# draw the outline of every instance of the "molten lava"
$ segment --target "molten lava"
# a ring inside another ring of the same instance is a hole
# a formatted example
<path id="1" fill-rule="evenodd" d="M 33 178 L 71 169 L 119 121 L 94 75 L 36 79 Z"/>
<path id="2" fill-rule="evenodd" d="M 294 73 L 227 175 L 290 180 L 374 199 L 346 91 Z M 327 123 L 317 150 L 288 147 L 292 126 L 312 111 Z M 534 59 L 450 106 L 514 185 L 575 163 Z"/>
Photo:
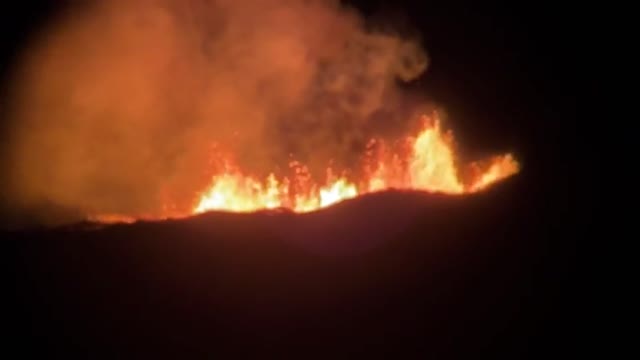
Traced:
<path id="1" fill-rule="evenodd" d="M 291 164 L 294 174 L 291 179 L 287 177 L 277 178 L 272 172 L 264 182 L 247 175 L 232 167 L 212 178 L 211 185 L 198 197 L 192 213 L 200 213 L 212 210 L 219 210 L 237 212 L 251 212 L 264 209 L 286 208 L 296 212 L 308 212 L 332 205 L 343 200 L 356 197 L 363 194 L 390 189 L 406 189 L 445 193 L 454 195 L 471 193 L 479 191 L 498 181 L 519 172 L 519 165 L 511 154 L 494 157 L 483 166 L 473 163 L 469 165 L 474 172 L 469 179 L 463 180 L 454 156 L 451 134 L 442 132 L 438 118 L 433 121 L 425 116 L 425 125 L 416 137 L 407 138 L 404 143 L 405 151 L 388 151 L 382 142 L 373 140 L 365 157 L 364 174 L 360 181 L 350 180 L 347 172 L 338 177 L 333 176 L 331 168 L 327 170 L 328 175 L 324 184 L 318 184 L 310 180 L 309 172 L 305 167 L 295 162 Z"/>

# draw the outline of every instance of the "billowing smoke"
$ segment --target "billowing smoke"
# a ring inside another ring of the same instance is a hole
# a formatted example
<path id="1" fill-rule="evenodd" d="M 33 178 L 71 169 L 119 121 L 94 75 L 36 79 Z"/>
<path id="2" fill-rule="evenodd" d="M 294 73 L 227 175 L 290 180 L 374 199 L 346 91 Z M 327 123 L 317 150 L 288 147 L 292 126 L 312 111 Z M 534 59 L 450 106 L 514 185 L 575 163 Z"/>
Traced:
<path id="1" fill-rule="evenodd" d="M 153 0 L 144 1 L 106 0 L 73 8 L 41 34 L 28 49 L 17 68 L 11 88 L 11 130 L 6 155 L 4 196 L 13 209 L 27 209 L 50 204 L 82 213 L 154 214 L 168 200 L 189 202 L 208 182 L 211 147 L 214 143 L 236 155 L 239 165 L 261 175 L 287 163 L 290 157 L 312 164 L 326 165 L 329 159 L 349 162 L 370 136 L 406 128 L 409 97 L 399 87 L 426 71 L 427 58 L 418 41 L 368 26 L 357 12 L 333 0 Z"/>

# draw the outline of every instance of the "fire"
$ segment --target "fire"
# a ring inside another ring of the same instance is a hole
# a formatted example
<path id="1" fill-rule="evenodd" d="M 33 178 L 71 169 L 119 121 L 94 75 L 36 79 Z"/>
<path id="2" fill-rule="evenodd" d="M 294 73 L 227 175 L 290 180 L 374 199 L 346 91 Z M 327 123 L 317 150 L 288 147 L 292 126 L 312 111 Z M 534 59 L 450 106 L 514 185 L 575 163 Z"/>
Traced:
<path id="1" fill-rule="evenodd" d="M 213 177 L 210 185 L 199 197 L 193 209 L 193 213 L 200 213 L 211 210 L 220 210 L 236 212 L 251 212 L 264 209 L 286 208 L 296 212 L 311 212 L 363 194 L 391 189 L 409 189 L 458 195 L 471 193 L 483 190 L 492 184 L 518 172 L 520 166 L 511 154 L 494 157 L 482 167 L 477 162 L 470 165 L 475 171 L 471 179 L 465 181 L 461 178 L 454 154 L 451 134 L 442 131 L 439 120 L 425 117 L 425 125 L 416 137 L 407 138 L 405 144 L 409 148 L 409 152 L 395 152 L 386 150 L 380 141 L 371 141 L 372 149 L 366 155 L 369 164 L 365 170 L 365 178 L 358 182 L 349 179 L 346 174 L 338 177 L 334 176 L 332 170 L 328 169 L 326 182 L 320 185 L 311 181 L 307 169 L 295 162 L 290 165 L 295 171 L 291 179 L 284 177 L 279 179 L 272 173 L 263 181 L 247 175 L 236 169 L 230 169 Z"/>
<path id="2" fill-rule="evenodd" d="M 190 210 L 182 211 L 164 209 L 162 218 L 178 218 L 209 211 L 250 212 L 273 209 L 287 209 L 297 213 L 311 212 L 365 194 L 393 189 L 404 190 L 416 190 L 453 195 L 461 195 L 479 192 L 519 171 L 519 165 L 512 154 L 499 155 L 487 160 L 459 166 L 454 150 L 452 133 L 442 131 L 439 119 L 423 116 L 424 126 L 415 137 L 408 137 L 396 147 L 390 150 L 383 141 L 372 139 L 364 156 L 364 164 L 358 181 L 351 179 L 347 171 L 336 177 L 332 168 L 328 168 L 325 183 L 316 183 L 312 178 L 307 167 L 295 161 L 290 163 L 292 176 L 278 178 L 273 172 L 263 180 L 244 173 L 232 163 L 229 156 L 222 156 L 225 165 L 223 170 L 212 177 L 209 186 L 194 197 L 193 206 Z M 135 218 L 114 214 L 102 214 L 89 219 L 101 222 L 132 222 L 136 219 L 158 219 L 153 215 L 139 215 Z"/>

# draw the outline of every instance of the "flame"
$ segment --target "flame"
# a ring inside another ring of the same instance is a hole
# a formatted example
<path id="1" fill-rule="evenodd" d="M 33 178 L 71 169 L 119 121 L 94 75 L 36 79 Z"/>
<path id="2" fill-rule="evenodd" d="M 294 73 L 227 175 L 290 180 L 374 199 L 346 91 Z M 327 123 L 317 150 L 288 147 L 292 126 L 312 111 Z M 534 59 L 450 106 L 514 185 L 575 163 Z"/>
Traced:
<path id="1" fill-rule="evenodd" d="M 512 154 L 499 155 L 483 162 L 474 162 L 463 167 L 471 175 L 462 180 L 454 152 L 452 133 L 442 131 L 439 119 L 423 116 L 424 126 L 415 137 L 407 137 L 399 149 L 391 150 L 380 140 L 372 140 L 365 155 L 364 174 L 359 182 L 350 181 L 346 173 L 336 177 L 332 169 L 328 168 L 325 184 L 314 183 L 307 167 L 295 161 L 290 163 L 293 176 L 278 178 L 273 172 L 264 180 L 245 174 L 231 163 L 229 156 L 223 156 L 225 166 L 223 171 L 213 176 L 209 186 L 195 197 L 194 206 L 188 211 L 178 211 L 170 206 L 163 210 L 163 216 L 139 215 L 135 218 L 116 214 L 103 214 L 89 217 L 90 220 L 106 223 L 121 222 L 129 223 L 140 219 L 149 220 L 183 217 L 209 211 L 250 212 L 273 209 L 288 209 L 297 213 L 311 212 L 365 194 L 392 189 L 417 190 L 455 195 L 462 195 L 482 191 L 497 182 L 518 173 L 520 166 Z"/>
<path id="2" fill-rule="evenodd" d="M 372 148 L 378 147 L 378 153 L 372 150 L 367 153 L 369 163 L 364 180 L 357 183 L 349 180 L 345 175 L 336 178 L 329 168 L 326 182 L 322 185 L 313 183 L 306 168 L 295 162 L 290 165 L 295 171 L 292 179 L 285 177 L 279 179 L 272 173 L 263 181 L 244 174 L 235 168 L 213 177 L 210 185 L 199 197 L 192 213 L 200 213 L 212 210 L 220 210 L 236 212 L 251 212 L 264 209 L 287 208 L 295 212 L 311 212 L 363 194 L 391 189 L 409 189 L 458 195 L 472 193 L 485 189 L 492 184 L 518 172 L 520 166 L 511 154 L 494 157 L 484 167 L 475 162 L 471 166 L 475 172 L 470 180 L 464 182 L 460 177 L 455 158 L 451 133 L 442 132 L 438 118 L 433 120 L 425 116 L 425 125 L 415 138 L 408 138 L 406 142 L 410 150 L 406 157 L 385 150 L 381 142 L 375 140 L 370 143 Z"/>

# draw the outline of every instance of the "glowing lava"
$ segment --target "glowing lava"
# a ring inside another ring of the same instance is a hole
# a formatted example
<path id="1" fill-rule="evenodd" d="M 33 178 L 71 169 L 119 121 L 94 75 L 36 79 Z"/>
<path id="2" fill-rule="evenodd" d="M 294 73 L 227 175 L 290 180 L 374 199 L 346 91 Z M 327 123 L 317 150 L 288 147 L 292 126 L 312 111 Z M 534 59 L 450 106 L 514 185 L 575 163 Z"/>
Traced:
<path id="1" fill-rule="evenodd" d="M 442 132 L 438 119 L 433 120 L 424 116 L 425 126 L 416 137 L 407 138 L 405 144 L 409 151 L 395 152 L 386 150 L 381 142 L 372 140 L 370 150 L 366 155 L 365 176 L 359 181 L 353 181 L 344 176 L 334 177 L 330 168 L 325 183 L 320 185 L 312 182 L 306 168 L 297 163 L 290 164 L 295 172 L 291 179 L 284 177 L 279 179 L 272 173 L 264 182 L 231 168 L 226 172 L 214 176 L 210 186 L 202 192 L 193 210 L 194 214 L 212 210 L 218 210 L 238 212 L 251 212 L 264 209 L 287 208 L 295 212 L 306 212 L 313 211 L 362 194 L 391 189 L 409 189 L 443 193 L 455 195 L 477 192 L 500 180 L 517 173 L 520 167 L 511 154 L 494 157 L 483 166 L 473 163 L 468 165 L 474 172 L 470 179 L 463 180 L 456 165 L 451 134 Z"/>

